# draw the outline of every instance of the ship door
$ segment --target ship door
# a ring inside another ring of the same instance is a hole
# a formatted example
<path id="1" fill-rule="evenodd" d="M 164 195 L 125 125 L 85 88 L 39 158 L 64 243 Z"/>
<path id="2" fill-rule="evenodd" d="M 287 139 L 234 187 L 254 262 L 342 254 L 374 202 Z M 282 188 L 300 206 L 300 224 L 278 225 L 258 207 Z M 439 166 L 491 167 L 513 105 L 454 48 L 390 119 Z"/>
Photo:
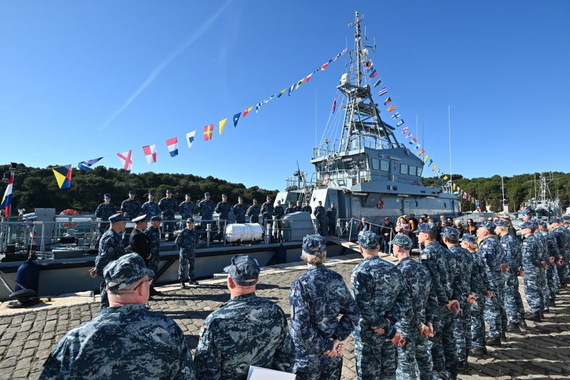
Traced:
<path id="1" fill-rule="evenodd" d="M 415 210 L 419 209 L 418 208 L 418 202 L 415 200 L 407 199 L 403 199 L 402 204 L 402 215 L 413 213 L 416 214 Z"/>
<path id="2" fill-rule="evenodd" d="M 350 207 L 351 209 L 351 204 L 349 200 L 347 200 L 347 196 L 342 192 L 338 191 L 338 204 L 337 202 L 338 217 L 341 218 L 346 219 L 351 217 L 352 213 Z"/>

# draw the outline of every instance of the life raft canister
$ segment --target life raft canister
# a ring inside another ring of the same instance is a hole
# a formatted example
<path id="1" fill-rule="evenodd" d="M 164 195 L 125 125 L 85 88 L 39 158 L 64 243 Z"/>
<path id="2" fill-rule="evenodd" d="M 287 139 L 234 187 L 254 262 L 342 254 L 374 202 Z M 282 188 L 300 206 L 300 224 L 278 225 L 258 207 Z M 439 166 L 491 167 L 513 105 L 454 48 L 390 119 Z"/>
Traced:
<path id="1" fill-rule="evenodd" d="M 380 197 L 376 205 L 376 206 L 378 209 L 382 209 L 384 206 L 384 200 L 381 198 Z"/>
<path id="2" fill-rule="evenodd" d="M 81 215 L 76 210 L 72 209 L 65 209 L 59 214 L 62 216 L 76 216 Z M 73 227 L 77 226 L 77 223 L 66 223 L 68 222 L 61 224 L 65 227 Z"/>

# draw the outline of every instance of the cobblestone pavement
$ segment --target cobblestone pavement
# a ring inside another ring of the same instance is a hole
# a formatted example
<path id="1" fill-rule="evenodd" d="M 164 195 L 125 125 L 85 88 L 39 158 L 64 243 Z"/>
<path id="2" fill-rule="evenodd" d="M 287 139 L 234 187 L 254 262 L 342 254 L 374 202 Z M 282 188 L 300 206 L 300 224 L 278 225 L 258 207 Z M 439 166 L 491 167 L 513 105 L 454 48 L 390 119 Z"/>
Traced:
<path id="1" fill-rule="evenodd" d="M 525 334 L 509 334 L 508 339 L 501 347 L 489 348 L 489 355 L 482 359 L 469 358 L 469 374 L 460 375 L 459 379 L 570 379 L 570 292 L 565 288 L 544 322 L 536 324 L 531 321 Z M 12 314 L 0 307 L 0 379 L 10 379 L 37 378 L 42 369 L 42 365 L 57 341 L 70 329 L 94 317 L 99 312 L 98 300 L 89 299 L 81 304 L 56 307 L 45 304 L 30 310 L 20 310 Z M 214 279 L 202 282 L 200 286 L 185 290 L 181 290 L 171 286 L 161 288 L 164 294 L 155 301 L 150 301 L 151 308 L 163 312 L 176 320 L 184 332 L 191 347 L 196 348 L 200 325 L 207 316 L 230 298 L 225 285 L 225 279 Z M 295 263 L 263 269 L 257 295 L 269 298 L 278 303 L 288 315 L 289 309 L 287 300 L 289 284 L 307 268 L 299 263 Z M 358 255 L 346 255 L 326 263 L 343 275 L 348 285 L 351 270 L 359 260 Z M 348 338 L 343 371 L 343 379 L 356 379 L 352 338 Z"/>

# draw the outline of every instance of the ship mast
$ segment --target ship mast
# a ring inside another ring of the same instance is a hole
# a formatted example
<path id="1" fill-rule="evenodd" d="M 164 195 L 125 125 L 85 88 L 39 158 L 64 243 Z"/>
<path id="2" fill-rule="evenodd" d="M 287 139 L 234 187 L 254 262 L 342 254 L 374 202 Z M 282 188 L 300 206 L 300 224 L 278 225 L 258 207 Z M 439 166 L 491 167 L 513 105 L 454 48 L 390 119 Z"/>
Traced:
<path id="1" fill-rule="evenodd" d="M 394 128 L 383 122 L 377 104 L 373 101 L 370 85 L 364 83 L 365 68 L 370 68 L 373 62 L 369 60 L 368 47 L 366 43 L 366 36 L 362 36 L 360 24 L 364 17 L 359 18 L 359 14 L 355 11 L 355 22 L 349 25 L 355 29 L 354 36 L 355 50 L 350 52 L 349 73 L 343 75 L 340 85 L 337 87 L 347 98 L 346 110 L 344 119 L 339 151 L 344 152 L 355 149 L 361 149 L 365 147 L 376 149 L 383 149 L 398 148 L 399 144 L 393 132 Z"/>

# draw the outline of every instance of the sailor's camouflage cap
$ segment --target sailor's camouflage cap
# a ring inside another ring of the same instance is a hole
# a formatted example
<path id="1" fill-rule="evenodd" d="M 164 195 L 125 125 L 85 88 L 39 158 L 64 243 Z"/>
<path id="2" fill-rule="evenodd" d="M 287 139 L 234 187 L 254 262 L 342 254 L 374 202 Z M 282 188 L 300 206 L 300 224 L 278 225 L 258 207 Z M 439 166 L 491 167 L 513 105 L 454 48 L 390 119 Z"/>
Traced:
<path id="1" fill-rule="evenodd" d="M 136 253 L 131 253 L 120 257 L 120 258 L 109 263 L 104 269 L 103 273 L 107 288 L 111 291 L 117 291 L 123 289 L 147 276 L 151 278 L 154 277 L 154 272 L 147 268 L 142 257 Z"/>
<path id="2" fill-rule="evenodd" d="M 395 245 L 399 246 L 405 250 L 411 250 L 413 245 L 411 238 L 404 234 L 396 234 L 390 242 L 389 244 Z"/>
<path id="3" fill-rule="evenodd" d="M 495 226 L 498 227 L 509 227 L 509 222 L 501 219 L 502 220 L 499 220 L 495 221 Z"/>
<path id="4" fill-rule="evenodd" d="M 445 227 L 442 232 L 442 237 L 445 237 L 453 241 L 457 241 L 459 238 L 460 232 L 457 228 L 451 227 Z"/>
<path id="5" fill-rule="evenodd" d="M 259 276 L 260 271 L 260 267 L 256 259 L 252 258 L 247 255 L 234 255 L 231 260 L 231 265 L 225 267 L 224 272 L 228 273 L 231 278 L 238 284 L 244 286 L 250 286 L 255 285 Z"/>
<path id="6" fill-rule="evenodd" d="M 477 242 L 477 238 L 471 234 L 465 233 L 460 240 L 463 241 L 465 241 L 472 244 L 476 244 Z"/>
<path id="7" fill-rule="evenodd" d="M 374 250 L 379 248 L 379 238 L 377 234 L 371 231 L 366 230 L 368 231 L 361 231 L 358 236 L 358 242 L 361 247 L 368 250 Z"/>
<path id="8" fill-rule="evenodd" d="M 427 223 L 420 223 L 418 226 L 417 230 L 413 231 L 415 233 L 435 233 L 437 230 L 437 228 L 435 224 Z"/>
<path id="9" fill-rule="evenodd" d="M 491 232 L 493 232 L 496 226 L 496 225 L 494 222 L 490 221 L 483 221 L 480 225 L 480 227 L 484 228 L 490 231 Z"/>
<path id="10" fill-rule="evenodd" d="M 520 229 L 530 228 L 531 229 L 537 229 L 538 227 L 538 223 L 532 219 L 525 222 L 520 225 Z"/>
<path id="11" fill-rule="evenodd" d="M 123 221 L 127 221 L 127 220 L 122 213 L 118 213 L 109 217 L 109 221 L 110 223 L 114 223 Z"/>
<path id="12" fill-rule="evenodd" d="M 302 251 L 310 254 L 319 256 L 326 253 L 326 241 L 322 235 L 316 234 L 310 234 L 303 237 Z"/>

